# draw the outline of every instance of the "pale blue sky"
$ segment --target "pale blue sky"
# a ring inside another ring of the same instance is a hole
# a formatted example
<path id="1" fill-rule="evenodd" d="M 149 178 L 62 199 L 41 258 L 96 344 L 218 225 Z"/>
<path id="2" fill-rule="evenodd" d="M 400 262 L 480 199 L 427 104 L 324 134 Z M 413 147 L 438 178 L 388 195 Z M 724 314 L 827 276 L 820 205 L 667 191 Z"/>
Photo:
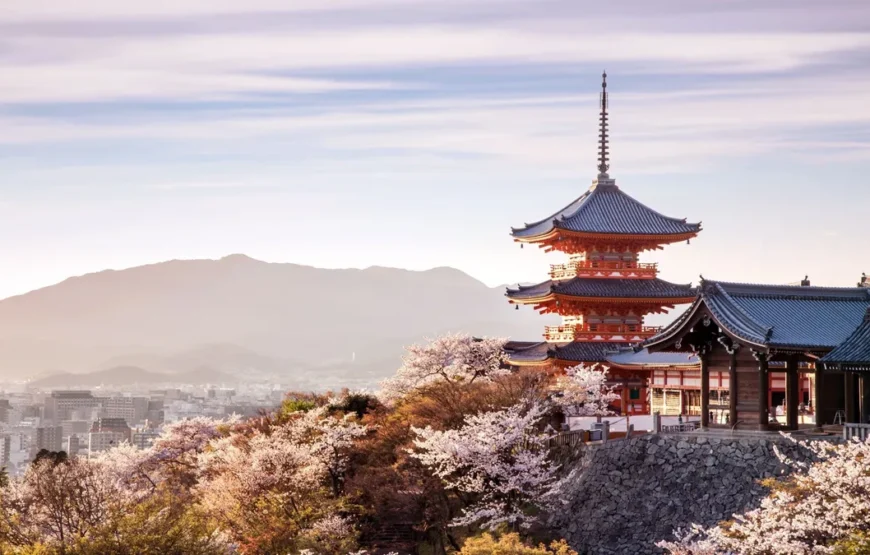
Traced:
<path id="1" fill-rule="evenodd" d="M 668 215 L 704 221 L 699 239 L 647 256 L 661 262 L 665 279 L 697 282 L 697 275 L 739 281 L 794 282 L 808 273 L 815 284 L 852 285 L 870 265 L 866 219 L 870 216 L 870 5 L 862 0 L 628 1 L 623 2 L 451 0 L 416 2 L 405 0 L 152 0 L 144 3 L 107 0 L 0 0 L 0 233 L 0 297 L 24 292 L 77 274 L 178 258 L 215 258 L 239 251 L 259 259 L 335 267 L 393 266 L 419 269 L 454 265 L 491 285 L 544 279 L 551 256 L 512 243 L 509 228 L 543 218 L 582 194 L 594 176 L 599 74 L 607 68 L 612 96 L 612 175 L 627 193 Z"/>

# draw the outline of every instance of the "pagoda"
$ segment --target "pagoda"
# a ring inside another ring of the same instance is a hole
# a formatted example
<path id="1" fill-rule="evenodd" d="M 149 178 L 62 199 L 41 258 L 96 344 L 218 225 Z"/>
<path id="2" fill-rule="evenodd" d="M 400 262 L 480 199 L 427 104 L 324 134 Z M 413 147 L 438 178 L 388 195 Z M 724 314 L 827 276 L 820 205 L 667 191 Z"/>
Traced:
<path id="1" fill-rule="evenodd" d="M 665 245 L 691 239 L 699 233 L 702 225 L 664 216 L 625 194 L 609 174 L 608 97 L 605 72 L 600 97 L 600 131 L 598 149 L 598 175 L 588 190 L 568 205 L 545 219 L 513 229 L 511 234 L 516 242 L 536 245 L 548 252 L 557 251 L 567 254 L 567 262 L 550 266 L 549 280 L 533 285 L 521 285 L 506 290 L 509 302 L 516 305 L 530 305 L 543 314 L 559 314 L 562 318 L 561 325 L 545 327 L 544 341 L 525 342 L 513 341 L 507 344 L 510 362 L 513 366 L 554 364 L 560 367 L 568 367 L 583 363 L 605 363 L 609 355 L 654 335 L 660 329 L 644 325 L 644 319 L 648 314 L 665 312 L 676 305 L 694 302 L 696 291 L 690 284 L 674 284 L 659 278 L 657 264 L 639 262 L 640 253 L 661 248 Z"/>

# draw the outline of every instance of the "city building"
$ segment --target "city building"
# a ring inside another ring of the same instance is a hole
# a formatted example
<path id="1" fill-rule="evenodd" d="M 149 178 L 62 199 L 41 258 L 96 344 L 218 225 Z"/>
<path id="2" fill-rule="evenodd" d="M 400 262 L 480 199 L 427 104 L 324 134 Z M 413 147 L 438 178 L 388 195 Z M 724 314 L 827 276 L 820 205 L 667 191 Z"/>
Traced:
<path id="1" fill-rule="evenodd" d="M 151 398 L 148 404 L 148 408 L 146 414 L 146 420 L 151 423 L 163 424 L 165 418 L 164 409 L 164 400 Z"/>
<path id="2" fill-rule="evenodd" d="M 45 399 L 43 416 L 46 422 L 55 423 L 71 419 L 73 411 L 79 411 L 80 418 L 75 419 L 86 419 L 94 409 L 102 409 L 102 399 L 95 398 L 90 391 L 53 391 L 49 397 Z"/>
<path id="3" fill-rule="evenodd" d="M 151 446 L 155 439 L 160 436 L 159 432 L 153 429 L 141 429 L 133 432 L 132 437 L 132 444 L 140 449 L 145 449 Z"/>
<path id="4" fill-rule="evenodd" d="M 543 314 L 558 314 L 563 319 L 560 325 L 546 327 L 543 341 L 511 341 L 505 346 L 512 366 L 554 366 L 564 368 L 584 363 L 605 364 L 609 357 L 656 334 L 660 329 L 645 325 L 644 317 L 695 301 L 696 291 L 690 284 L 678 284 L 659 279 L 657 264 L 640 262 L 640 254 L 675 242 L 688 241 L 701 231 L 701 224 L 665 216 L 642 204 L 622 191 L 610 174 L 608 134 L 608 93 L 605 73 L 602 82 L 598 174 L 590 189 L 570 204 L 545 219 L 513 229 L 511 233 L 516 242 L 538 246 L 548 252 L 557 251 L 567 256 L 567 262 L 551 265 L 549 280 L 533 285 L 521 285 L 507 290 L 508 301 L 517 306 L 528 305 Z M 608 378 L 622 397 L 616 408 L 626 414 L 646 414 L 650 410 L 648 388 L 651 366 L 668 358 L 648 353 L 645 364 L 612 366 Z"/>
<path id="5" fill-rule="evenodd" d="M 118 434 L 122 441 L 131 441 L 131 429 L 124 418 L 100 418 L 92 424 L 90 433 L 99 433 L 110 432 L 116 434 Z"/>
<path id="6" fill-rule="evenodd" d="M 100 432 L 90 432 L 88 435 L 88 450 L 89 454 L 92 454 L 107 450 L 117 446 L 124 442 L 126 439 L 124 434 L 111 431 L 104 431 Z"/>
<path id="7" fill-rule="evenodd" d="M 0 399 L 0 423 L 7 424 L 9 423 L 9 414 L 12 409 L 9 399 Z"/>
<path id="8" fill-rule="evenodd" d="M 78 435 L 74 435 L 67 437 L 66 447 L 66 451 L 68 455 L 72 457 L 77 455 L 80 449 L 80 440 Z"/>
<path id="9" fill-rule="evenodd" d="M 65 420 L 60 423 L 63 431 L 63 437 L 68 437 L 72 435 L 85 435 L 89 432 L 92 422 L 91 420 Z"/>
<path id="10" fill-rule="evenodd" d="M 9 464 L 11 456 L 12 442 L 10 435 L 6 434 L 0 436 L 0 467 L 7 467 Z"/>
<path id="11" fill-rule="evenodd" d="M 31 456 L 35 456 L 35 454 L 44 449 L 50 451 L 56 452 L 62 450 L 62 439 L 63 435 L 61 426 L 44 426 L 42 427 L 37 427 L 35 431 L 34 440 L 31 445 Z"/>
<path id="12" fill-rule="evenodd" d="M 149 406 L 149 399 L 145 397 L 122 396 L 120 397 L 107 397 L 102 399 L 103 403 L 103 416 L 110 418 L 123 418 L 130 425 L 135 425 L 144 420 L 148 414 Z"/>

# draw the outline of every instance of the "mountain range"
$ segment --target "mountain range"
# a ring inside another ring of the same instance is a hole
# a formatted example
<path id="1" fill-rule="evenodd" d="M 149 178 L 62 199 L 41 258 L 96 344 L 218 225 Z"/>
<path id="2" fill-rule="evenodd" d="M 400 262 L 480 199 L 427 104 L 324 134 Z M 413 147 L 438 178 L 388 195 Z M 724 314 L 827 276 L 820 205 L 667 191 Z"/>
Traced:
<path id="1" fill-rule="evenodd" d="M 504 297 L 504 288 L 490 288 L 459 270 L 443 267 L 420 272 L 380 267 L 361 269 L 323 269 L 287 263 L 266 263 L 240 254 L 216 260 L 176 260 L 116 271 L 108 270 L 65 280 L 61 283 L 0 301 L 0 380 L 68 375 L 57 380 L 77 381 L 79 374 L 121 368 L 185 377 L 183 373 L 196 372 L 199 379 L 279 380 L 310 388 L 341 383 L 363 387 L 393 373 L 399 364 L 403 346 L 448 331 L 532 339 L 539 337 L 546 319 L 530 311 L 512 311 Z"/>

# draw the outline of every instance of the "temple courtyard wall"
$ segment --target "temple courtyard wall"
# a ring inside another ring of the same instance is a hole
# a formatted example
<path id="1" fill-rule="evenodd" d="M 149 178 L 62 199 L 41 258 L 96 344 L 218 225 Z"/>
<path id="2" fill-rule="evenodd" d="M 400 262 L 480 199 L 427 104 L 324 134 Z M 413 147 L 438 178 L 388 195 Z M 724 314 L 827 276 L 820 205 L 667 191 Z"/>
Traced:
<path id="1" fill-rule="evenodd" d="M 758 483 L 760 479 L 787 475 L 792 469 L 782 464 L 774 452 L 774 445 L 789 458 L 800 461 L 812 460 L 809 451 L 776 434 L 755 437 L 725 438 L 686 434 L 682 435 L 647 435 L 586 447 L 574 460 L 564 464 L 582 470 L 569 489 L 564 510 L 554 523 L 565 539 L 582 555 L 662 554 L 654 544 L 659 540 L 672 538 L 675 529 L 694 523 L 711 526 L 758 504 L 768 491 Z"/>

